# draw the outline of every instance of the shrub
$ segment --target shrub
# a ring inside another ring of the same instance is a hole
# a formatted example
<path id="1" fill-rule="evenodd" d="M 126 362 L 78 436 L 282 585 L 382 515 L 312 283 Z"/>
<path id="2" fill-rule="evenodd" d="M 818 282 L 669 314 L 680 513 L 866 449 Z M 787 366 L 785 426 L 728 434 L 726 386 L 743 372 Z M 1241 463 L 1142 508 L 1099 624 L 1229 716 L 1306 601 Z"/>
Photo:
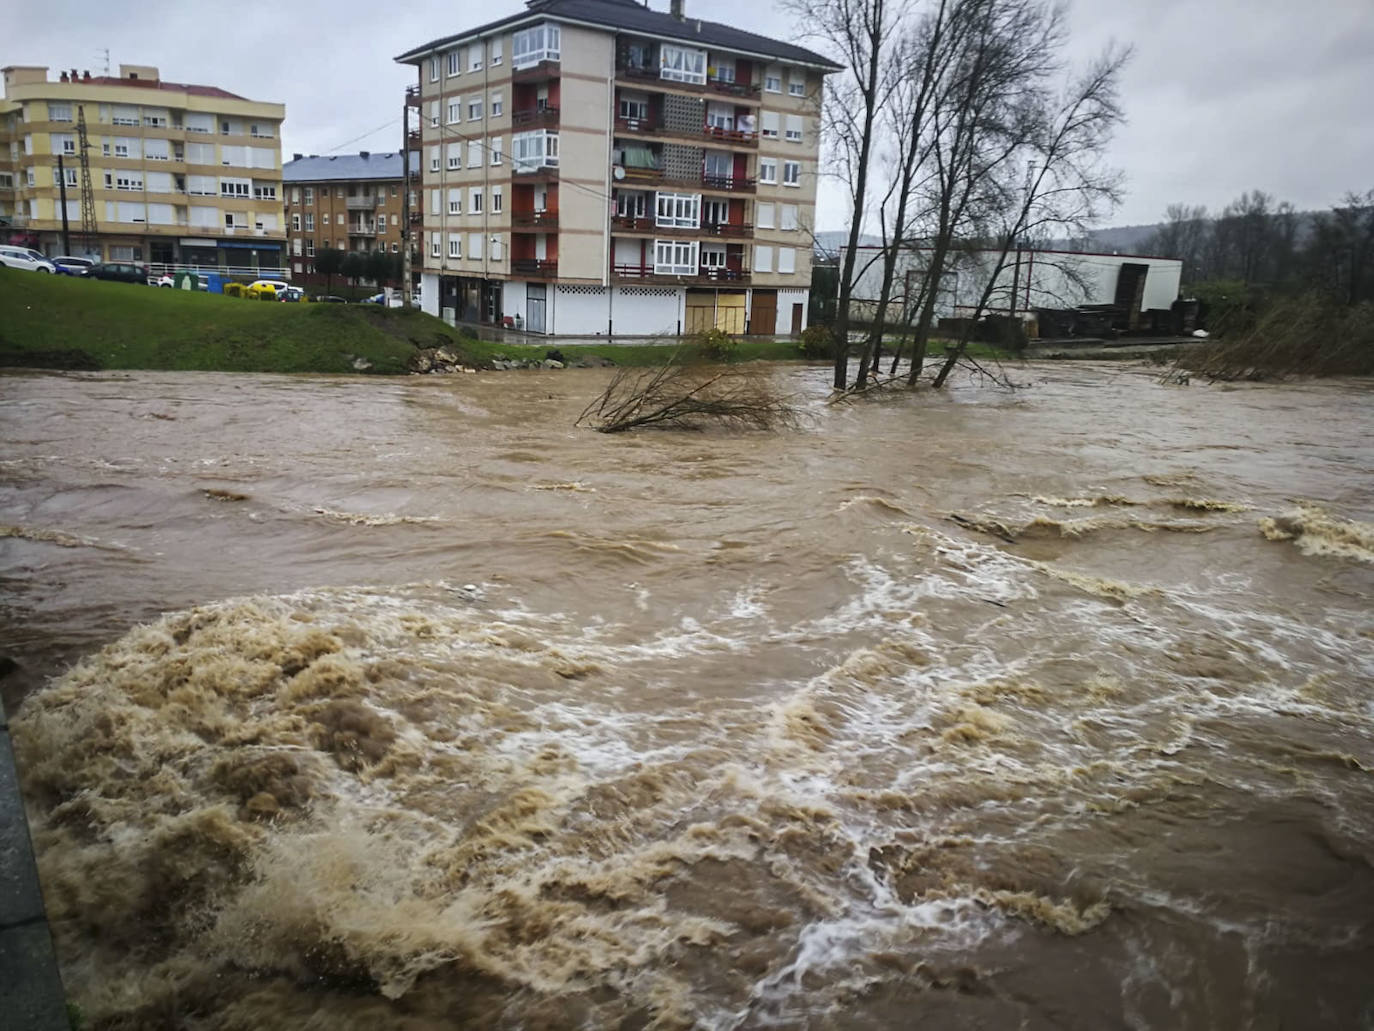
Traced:
<path id="1" fill-rule="evenodd" d="M 829 360 L 833 358 L 833 334 L 830 326 L 812 325 L 802 332 L 798 346 L 800 352 L 804 358 L 815 360 Z"/>
<path id="2" fill-rule="evenodd" d="M 695 349 L 701 357 L 709 361 L 718 362 L 727 362 L 732 359 L 737 348 L 737 341 L 729 334 L 718 328 L 712 328 L 697 335 L 694 341 Z"/>

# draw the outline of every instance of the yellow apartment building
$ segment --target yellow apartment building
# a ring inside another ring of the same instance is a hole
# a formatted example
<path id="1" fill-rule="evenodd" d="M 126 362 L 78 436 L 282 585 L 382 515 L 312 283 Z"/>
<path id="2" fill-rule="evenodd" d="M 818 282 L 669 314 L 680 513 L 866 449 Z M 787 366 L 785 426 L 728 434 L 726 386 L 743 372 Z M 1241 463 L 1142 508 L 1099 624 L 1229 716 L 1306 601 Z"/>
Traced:
<path id="1" fill-rule="evenodd" d="M 67 227 L 72 253 L 155 265 L 282 269 L 285 253 L 280 136 L 285 113 L 283 104 L 252 101 L 216 87 L 163 81 L 156 67 L 120 65 L 118 77 L 63 71 L 52 79 L 46 66 L 5 66 L 0 104 L 0 239 L 34 247 L 52 256 L 64 253 L 61 166 L 65 182 Z M 78 124 L 84 113 L 95 238 L 87 242 L 82 235 L 82 173 Z"/>

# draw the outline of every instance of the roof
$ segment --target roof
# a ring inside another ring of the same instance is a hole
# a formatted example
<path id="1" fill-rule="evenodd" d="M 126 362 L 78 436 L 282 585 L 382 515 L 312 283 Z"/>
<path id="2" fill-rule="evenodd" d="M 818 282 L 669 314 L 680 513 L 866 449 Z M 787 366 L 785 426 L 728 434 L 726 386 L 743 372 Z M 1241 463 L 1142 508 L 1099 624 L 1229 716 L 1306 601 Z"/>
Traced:
<path id="1" fill-rule="evenodd" d="M 283 182 L 294 183 L 345 180 L 403 180 L 403 162 L 401 152 L 361 152 L 357 154 L 303 156 L 282 164 Z M 419 155 L 412 151 L 412 170 L 419 170 Z"/>
<path id="2" fill-rule="evenodd" d="M 525 12 L 479 26 L 457 34 L 434 40 L 399 55 L 395 60 L 400 63 L 410 63 L 433 51 L 474 36 L 484 36 L 502 29 L 545 20 L 584 24 L 668 40 L 738 52 L 752 56 L 817 66 L 832 71 L 840 70 L 842 66 L 813 51 L 719 23 L 688 17 L 679 20 L 669 13 L 652 10 L 637 0 L 528 0 Z"/>
<path id="3" fill-rule="evenodd" d="M 153 89 L 174 92 L 183 92 L 191 95 L 247 101 L 249 99 L 217 87 L 169 82 L 160 80 L 136 79 L 122 78 L 110 76 L 94 76 L 88 79 L 70 80 L 71 85 L 111 86 Z"/>

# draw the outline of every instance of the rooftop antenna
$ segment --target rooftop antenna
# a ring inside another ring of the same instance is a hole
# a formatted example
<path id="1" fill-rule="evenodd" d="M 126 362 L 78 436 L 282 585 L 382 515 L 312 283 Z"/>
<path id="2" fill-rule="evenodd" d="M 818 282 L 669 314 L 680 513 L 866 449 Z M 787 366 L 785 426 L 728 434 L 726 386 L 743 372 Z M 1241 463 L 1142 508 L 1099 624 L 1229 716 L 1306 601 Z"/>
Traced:
<path id="1" fill-rule="evenodd" d="M 104 48 L 97 51 L 99 54 L 103 54 L 104 62 L 104 76 L 107 77 L 110 75 L 110 65 L 109 61 L 110 57 L 110 52 L 109 48 Z"/>

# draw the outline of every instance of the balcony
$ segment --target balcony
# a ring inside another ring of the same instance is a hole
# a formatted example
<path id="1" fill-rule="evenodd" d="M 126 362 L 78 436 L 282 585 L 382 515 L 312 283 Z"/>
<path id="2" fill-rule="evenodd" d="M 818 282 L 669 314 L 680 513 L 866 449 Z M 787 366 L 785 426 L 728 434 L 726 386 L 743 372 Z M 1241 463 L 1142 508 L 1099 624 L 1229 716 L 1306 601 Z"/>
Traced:
<path id="1" fill-rule="evenodd" d="M 372 210 L 381 203 L 382 198 L 375 195 L 369 195 L 367 196 L 350 196 L 346 198 L 346 207 L 350 210 Z"/>
<path id="2" fill-rule="evenodd" d="M 351 236 L 375 236 L 378 231 L 376 223 L 351 223 L 347 225 L 347 234 Z"/>
<path id="3" fill-rule="evenodd" d="M 546 59 L 521 67 L 513 67 L 511 75 L 513 83 L 540 81 L 559 77 L 561 73 L 561 65 L 558 59 Z"/>
<path id="4" fill-rule="evenodd" d="M 759 138 L 756 132 L 722 129 L 704 124 L 700 129 L 668 128 L 652 117 L 638 118 L 625 118 L 617 117 L 615 121 L 615 134 L 621 135 L 686 138 L 695 142 L 703 140 L 718 142 L 731 146 L 757 148 Z"/>
<path id="5" fill-rule="evenodd" d="M 512 111 L 511 118 L 513 127 L 534 128 L 542 127 L 557 128 L 559 123 L 560 111 L 559 107 L 541 107 Z"/>
<path id="6" fill-rule="evenodd" d="M 558 211 L 530 211 L 512 213 L 512 227 L 519 229 L 531 229 L 538 232 L 558 229 Z"/>
<path id="7" fill-rule="evenodd" d="M 557 277 L 558 267 L 558 262 L 554 260 L 521 258 L 511 260 L 512 274 L 515 274 L 544 279 L 552 279 Z"/>
<path id="8" fill-rule="evenodd" d="M 612 266 L 612 275 L 617 279 L 670 284 L 712 285 L 721 284 L 744 284 L 749 282 L 750 274 L 747 269 L 726 267 L 712 268 L 700 268 L 696 274 L 676 274 L 658 271 L 652 265 L 621 265 L 617 264 Z"/>
<path id="9" fill-rule="evenodd" d="M 749 224 L 737 224 L 702 222 L 699 226 L 687 227 L 660 225 L 654 216 L 613 215 L 611 219 L 612 233 L 648 235 L 660 237 L 677 237 L 746 238 L 753 236 L 753 226 Z"/>
<path id="10" fill-rule="evenodd" d="M 512 174 L 524 181 L 535 182 L 553 180 L 557 180 L 559 176 L 558 157 L 538 158 L 512 161 Z"/>
<path id="11" fill-rule="evenodd" d="M 406 88 L 405 93 L 405 105 L 410 108 L 419 109 L 421 106 L 421 94 L 419 85 L 411 85 Z"/>
<path id="12" fill-rule="evenodd" d="M 671 186 L 687 187 L 695 190 L 736 193 L 756 191 L 757 180 L 752 178 L 709 175 L 701 175 L 669 178 L 661 169 L 625 166 L 616 180 L 617 185 L 628 187 Z"/>
<path id="13" fill-rule="evenodd" d="M 718 78 L 709 77 L 703 82 L 688 82 L 663 77 L 659 68 L 633 65 L 626 63 L 617 63 L 616 78 L 641 86 L 646 85 L 664 89 L 721 95 L 753 102 L 761 96 L 761 85 L 744 85 Z"/>

